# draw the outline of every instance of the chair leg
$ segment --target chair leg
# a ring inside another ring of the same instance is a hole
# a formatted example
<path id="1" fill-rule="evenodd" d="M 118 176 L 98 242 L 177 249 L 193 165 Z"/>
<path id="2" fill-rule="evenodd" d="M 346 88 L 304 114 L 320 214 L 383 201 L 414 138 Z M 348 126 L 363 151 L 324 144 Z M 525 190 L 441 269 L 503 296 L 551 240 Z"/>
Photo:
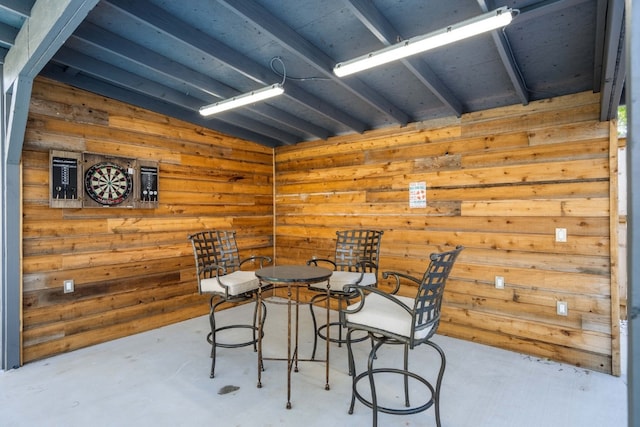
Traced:
<path id="1" fill-rule="evenodd" d="M 337 330 L 338 328 L 338 347 L 341 347 L 343 340 L 342 326 L 343 325 L 339 324 Z M 344 298 L 341 296 L 337 296 L 338 302 L 338 312 L 342 311 L 343 307 Z M 346 300 L 347 302 L 348 304 L 348 300 Z"/>
<path id="2" fill-rule="evenodd" d="M 444 352 L 438 345 L 431 341 L 428 341 L 425 343 L 434 348 L 439 354 L 441 358 L 441 364 L 437 379 L 434 399 L 436 422 L 437 427 L 441 427 L 440 410 L 440 393 L 443 376 L 446 366 L 446 357 Z"/>
<path id="3" fill-rule="evenodd" d="M 356 382 L 356 375 L 354 358 L 352 349 L 351 336 L 353 330 L 349 329 L 346 336 L 348 359 L 348 372 L 352 379 L 352 395 L 349 409 L 348 413 L 353 414 L 356 396 L 355 392 Z"/>
<path id="4" fill-rule="evenodd" d="M 209 318 L 211 331 L 207 336 L 207 340 L 211 345 L 211 365 L 210 378 L 214 378 L 217 352 L 217 347 L 230 348 L 236 348 L 253 345 L 254 351 L 258 352 L 258 316 L 261 316 L 261 324 L 264 325 L 267 315 L 267 309 L 263 300 L 261 304 L 262 309 L 260 315 L 258 312 L 258 306 L 257 299 L 254 307 L 253 320 L 253 324 L 243 324 L 222 326 L 218 328 L 216 322 L 215 313 L 218 306 L 226 302 L 225 298 L 221 298 L 215 303 L 216 295 L 211 297 Z M 232 329 L 235 328 L 247 328 L 252 330 L 252 339 L 245 342 L 237 343 L 217 342 L 217 331 Z M 242 301 L 246 300 L 243 296 L 236 301 Z M 264 335 L 263 329 L 260 339 Z"/>
<path id="5" fill-rule="evenodd" d="M 314 335 L 313 349 L 312 351 L 311 360 L 315 360 L 315 356 L 316 352 L 319 333 L 317 325 L 317 322 L 314 310 L 314 306 L 316 302 L 327 297 L 323 294 L 315 296 L 311 298 L 309 304 L 312 320 Z"/>
<path id="6" fill-rule="evenodd" d="M 404 380 L 405 401 L 405 405 L 407 408 L 410 407 L 409 394 L 409 389 L 408 380 L 409 376 L 406 374 L 408 371 L 408 356 L 409 348 L 408 344 L 404 344 L 404 373 L 405 371 Z"/>
<path id="7" fill-rule="evenodd" d="M 382 339 L 377 341 L 370 352 L 368 359 L 367 371 L 367 375 L 369 379 L 371 395 L 371 402 L 373 421 L 373 427 L 377 427 L 378 413 L 378 407 L 374 376 L 373 367 L 373 362 L 377 357 L 376 355 L 379 348 L 383 345 L 386 340 Z"/>
<path id="8" fill-rule="evenodd" d="M 431 341 L 424 342 L 436 350 L 440 356 L 441 362 L 435 387 L 428 381 L 416 373 L 410 372 L 408 360 L 410 348 L 408 344 L 403 344 L 403 369 L 389 368 L 374 368 L 373 364 L 377 357 L 378 350 L 385 344 L 401 344 L 394 339 L 368 332 L 368 336 L 371 340 L 371 349 L 367 361 L 367 369 L 357 374 L 352 347 L 353 342 L 358 342 L 352 339 L 352 334 L 357 330 L 350 326 L 347 331 L 346 340 L 348 352 L 348 364 L 349 374 L 352 379 L 352 395 L 348 413 L 353 414 L 356 399 L 371 409 L 373 418 L 372 422 L 373 426 L 377 427 L 379 412 L 398 415 L 414 414 L 435 406 L 436 427 L 441 427 L 440 406 L 440 394 L 443 377 L 446 366 L 446 358 L 442 349 Z M 406 409 L 382 406 L 378 404 L 375 380 L 375 375 L 380 373 L 399 374 L 403 376 Z M 421 383 L 431 391 L 430 399 L 420 406 L 411 407 L 409 395 L 409 377 Z M 357 382 L 367 377 L 369 382 L 370 399 L 357 391 Z"/>
<path id="9" fill-rule="evenodd" d="M 210 358 L 211 356 L 212 361 L 211 365 L 210 378 L 214 378 L 215 373 L 216 351 L 216 330 L 215 313 L 215 309 L 217 306 L 217 304 L 213 304 L 213 297 L 210 303 L 210 312 L 209 316 L 211 331 L 210 335 L 211 339 L 211 353 Z"/>

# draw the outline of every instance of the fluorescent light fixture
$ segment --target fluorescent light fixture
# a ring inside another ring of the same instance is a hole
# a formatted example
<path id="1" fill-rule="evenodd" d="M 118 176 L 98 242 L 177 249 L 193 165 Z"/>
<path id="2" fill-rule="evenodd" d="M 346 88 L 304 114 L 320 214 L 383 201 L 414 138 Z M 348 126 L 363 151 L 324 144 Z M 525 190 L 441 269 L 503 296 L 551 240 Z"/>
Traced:
<path id="1" fill-rule="evenodd" d="M 284 88 L 282 84 L 279 83 L 269 86 L 224 100 L 199 108 L 199 113 L 203 116 L 207 116 L 219 113 L 225 111 L 271 98 L 284 93 Z"/>
<path id="2" fill-rule="evenodd" d="M 414 37 L 396 44 L 345 62 L 338 63 L 333 70 L 337 76 L 342 77 L 380 65 L 426 51 L 483 33 L 503 27 L 510 23 L 514 15 L 514 10 L 505 6 L 493 11 L 424 35 Z"/>

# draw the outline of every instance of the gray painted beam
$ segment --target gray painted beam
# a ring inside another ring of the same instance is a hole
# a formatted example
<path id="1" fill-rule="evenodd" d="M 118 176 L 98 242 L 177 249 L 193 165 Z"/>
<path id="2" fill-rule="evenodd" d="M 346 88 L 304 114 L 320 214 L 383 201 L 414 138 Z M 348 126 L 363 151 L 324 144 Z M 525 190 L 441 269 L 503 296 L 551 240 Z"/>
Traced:
<path id="1" fill-rule="evenodd" d="M 19 105 L 28 104 L 31 94 L 29 85 L 23 83 L 13 87 L 19 78 L 32 80 L 50 59 L 53 55 L 96 4 L 99 0 L 61 0 L 53 4 L 47 1 L 39 0 L 34 4 L 28 23 L 23 26 L 16 37 L 15 44 L 8 52 L 4 62 L 3 87 L 4 94 L 11 90 L 14 104 Z M 7 136 L 6 159 L 9 162 L 19 162 L 22 148 L 22 141 L 28 108 L 17 111 L 5 112 L 5 119 L 11 118 L 6 127 Z"/>
<path id="2" fill-rule="evenodd" d="M 0 43 L 7 47 L 11 47 L 14 45 L 15 39 L 18 33 L 17 29 L 6 24 L 0 23 Z"/>
<path id="3" fill-rule="evenodd" d="M 2 252 L 2 272 L 0 287 L 2 298 L 2 334 L 1 339 L 3 369 L 13 368 L 20 365 L 20 282 L 21 278 L 20 239 L 21 210 L 20 189 L 20 161 L 33 79 L 99 0 L 59 0 L 55 2 L 38 0 L 30 10 L 31 15 L 16 36 L 15 43 L 5 57 L 2 76 L 2 95 L 4 106 L 1 117 L 2 122 L 3 142 L 1 157 L 3 173 L 2 225 L 3 229 Z M 10 98 L 11 109 L 6 112 L 7 102 Z"/>
<path id="4" fill-rule="evenodd" d="M 357 78 L 342 79 L 337 77 L 333 72 L 333 67 L 337 61 L 333 60 L 321 50 L 302 37 L 298 33 L 274 16 L 266 9 L 254 2 L 231 0 L 218 0 L 223 4 L 241 16 L 249 20 L 273 36 L 285 47 L 322 73 L 326 77 L 337 83 L 401 126 L 407 124 L 411 118 L 397 106 L 392 103 L 378 92 L 368 86 L 361 80 Z"/>
<path id="5" fill-rule="evenodd" d="M 59 0 L 55 2 L 40 0 L 33 5 L 28 24 L 23 26 L 16 37 L 15 44 L 7 55 L 4 68 L 4 91 L 8 90 L 20 74 L 33 79 L 86 16 L 99 0 Z"/>
<path id="6" fill-rule="evenodd" d="M 626 59 L 623 46 L 624 40 L 624 0 L 610 0 L 608 6 L 607 13 L 603 59 L 603 66 L 601 84 L 600 90 L 601 94 L 601 105 L 600 118 L 602 121 L 611 120 L 617 116 L 617 108 L 620 103 L 620 99 L 625 79 L 624 78 L 626 71 L 625 61 Z"/>
<path id="7" fill-rule="evenodd" d="M 3 160 L 9 163 L 16 164 L 20 162 L 24 132 L 26 127 L 33 79 L 29 77 L 20 76 L 12 84 L 10 92 L 4 94 L 10 101 L 9 107 L 5 112 L 3 119 L 6 120 L 5 129 L 6 146 L 3 155 Z"/>
<path id="8" fill-rule="evenodd" d="M 13 146 L 21 146 L 28 110 L 28 99 L 23 96 L 14 96 L 10 93 L 5 94 L 3 89 L 2 130 L 7 136 L 2 138 L 2 187 L 0 192 L 2 196 L 2 242 L 2 273 L 0 286 L 1 322 L 2 330 L 0 334 L 2 353 L 2 364 L 1 369 L 5 370 L 19 367 L 21 350 L 20 344 L 21 290 L 21 204 L 21 172 L 20 161 L 8 160 L 12 138 L 17 139 L 21 143 Z M 14 92 L 31 93 L 32 79 L 21 77 L 13 83 Z"/>
<path id="9" fill-rule="evenodd" d="M 519 68 L 513 55 L 505 33 L 501 30 L 495 30 L 490 32 L 493 40 L 504 67 L 511 81 L 512 85 L 522 104 L 526 106 L 529 102 L 529 94 Z M 480 7 L 483 13 L 489 12 L 493 7 L 488 4 L 488 0 L 477 0 Z"/>
<path id="10" fill-rule="evenodd" d="M 627 264 L 628 268 L 628 358 L 628 409 L 629 413 L 628 426 L 633 427 L 640 425 L 640 274 L 640 209 L 640 55 L 631 55 L 631 52 L 640 52 L 640 8 L 637 3 L 632 9 L 632 0 L 626 0 L 626 39 L 625 48 L 627 52 L 627 81 L 626 100 L 628 119 L 627 156 L 628 190 L 628 210 L 627 214 L 628 228 L 627 242 L 628 246 Z"/>
<path id="11" fill-rule="evenodd" d="M 558 12 L 565 8 L 572 7 L 585 2 L 594 0 L 542 0 L 525 7 L 520 8 L 520 13 L 518 17 L 518 23 L 521 23 L 527 20 L 539 18 L 549 14 Z"/>
<path id="12" fill-rule="evenodd" d="M 608 0 L 597 0 L 596 13 L 596 30 L 594 48 L 593 88 L 593 90 L 596 94 L 600 92 L 602 84 L 602 78 L 604 55 L 604 50 L 607 15 Z"/>
<path id="13" fill-rule="evenodd" d="M 21 291 L 20 281 L 21 275 L 20 253 L 21 231 L 19 225 L 21 221 L 21 199 L 20 195 L 21 173 L 20 165 L 5 163 L 1 169 L 3 174 L 2 189 L 2 254 L 3 265 L 2 272 L 2 281 L 0 301 L 1 324 L 2 330 L 0 334 L 2 341 L 2 357 L 0 369 L 5 370 L 18 368 L 20 364 L 21 342 L 20 343 Z"/>
<path id="14" fill-rule="evenodd" d="M 123 89 L 128 92 L 125 98 L 122 94 L 118 99 L 136 105 L 140 105 L 137 100 L 140 96 L 140 103 L 148 104 L 148 99 L 154 99 L 163 107 L 161 113 L 187 121 L 223 133 L 231 132 L 230 135 L 260 143 L 266 140 L 269 146 L 274 139 L 286 144 L 292 144 L 299 141 L 296 137 L 269 126 L 233 112 L 229 112 L 223 121 L 218 118 L 214 120 L 201 117 L 197 111 L 202 102 L 178 91 L 169 89 L 157 83 L 85 56 L 81 59 L 76 55 L 72 61 L 65 57 L 64 48 L 53 58 L 52 62 L 75 68 L 84 73 L 84 81 L 91 79 L 96 80 L 96 87 L 103 87 L 99 82 L 106 83 L 115 90 Z M 76 75 L 69 75 L 70 79 L 63 79 L 67 83 L 79 87 L 74 80 L 80 78 Z M 113 98 L 108 91 L 103 90 L 100 94 Z M 90 85 L 86 84 L 82 88 L 86 89 Z M 100 73 L 104 73 L 104 78 Z M 153 110 L 159 112 L 157 108 Z"/>
<path id="15" fill-rule="evenodd" d="M 0 6 L 0 8 L 6 12 L 19 17 L 24 18 L 29 18 L 31 8 L 30 7 L 31 5 L 27 2 L 19 0 L 4 0 Z"/>
<path id="16" fill-rule="evenodd" d="M 195 118 L 192 112 L 155 98 L 133 93 L 128 89 L 108 83 L 80 73 L 72 72 L 50 62 L 42 71 L 41 75 L 106 97 L 134 105 L 134 100 L 136 106 L 202 126 L 202 127 L 223 133 L 227 135 L 259 143 L 269 147 L 279 146 L 282 142 L 247 130 L 216 119 L 205 119 L 199 116 Z"/>
<path id="17" fill-rule="evenodd" d="M 190 111 L 191 122 L 200 117 L 198 111 L 203 101 L 188 94 L 172 89 L 161 84 L 109 64 L 76 52 L 64 47 L 54 56 L 53 61 L 82 71 L 88 74 L 117 86 L 123 87 L 134 93 L 139 93 L 149 97 L 158 99 Z M 255 134 L 262 134 L 289 144 L 299 142 L 300 138 L 242 115 L 236 112 L 226 112 L 223 120 L 249 129 Z"/>
<path id="18" fill-rule="evenodd" d="M 354 14 L 386 47 L 403 38 L 395 28 L 377 8 L 372 2 L 364 0 L 349 0 L 348 3 Z M 449 109 L 459 118 L 463 111 L 461 102 L 436 74 L 427 63 L 419 59 L 406 59 L 401 61 L 423 85 L 424 85 Z"/>
<path id="19" fill-rule="evenodd" d="M 158 76 L 158 80 L 171 80 L 177 85 L 182 85 L 190 87 L 190 93 L 202 100 L 202 105 L 239 95 L 241 92 L 216 80 L 131 41 L 90 23 L 84 22 L 70 38 L 91 45 L 93 49 L 108 52 L 147 70 L 152 74 Z M 302 133 L 324 139 L 330 136 L 331 132 L 324 128 L 315 125 L 294 115 L 265 103 L 259 103 L 254 105 L 247 106 L 246 110 L 255 112 L 263 117 L 279 122 L 283 126 L 291 129 L 292 135 Z M 303 138 L 298 137 L 296 142 Z"/>
<path id="20" fill-rule="evenodd" d="M 138 20 L 194 48 L 199 50 L 203 53 L 224 63 L 241 74 L 264 85 L 273 84 L 274 73 L 269 69 L 245 56 L 240 54 L 219 41 L 201 32 L 150 3 L 140 0 L 133 2 L 122 0 L 103 0 L 103 6 L 117 8 Z M 345 111 L 328 104 L 323 100 L 308 92 L 292 82 L 287 82 L 284 95 L 319 114 L 356 132 L 362 133 L 368 126 Z"/>

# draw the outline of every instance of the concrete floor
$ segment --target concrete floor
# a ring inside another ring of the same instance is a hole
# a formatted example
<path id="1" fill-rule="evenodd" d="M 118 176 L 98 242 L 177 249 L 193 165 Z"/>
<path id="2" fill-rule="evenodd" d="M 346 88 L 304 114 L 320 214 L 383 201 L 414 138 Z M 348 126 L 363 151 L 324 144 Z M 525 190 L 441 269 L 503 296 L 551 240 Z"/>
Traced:
<path id="1" fill-rule="evenodd" d="M 353 416 L 347 413 L 350 397 L 350 378 L 347 374 L 346 349 L 332 344 L 330 362 L 330 391 L 324 390 L 324 363 L 300 362 L 300 372 L 292 374 L 292 410 L 286 410 L 286 363 L 266 360 L 262 389 L 256 388 L 257 358 L 251 347 L 219 350 L 216 378 L 209 379 L 209 347 L 204 338 L 208 328 L 208 318 L 201 317 L 159 329 L 28 364 L 20 369 L 0 372 L 0 426 L 306 426 L 371 426 L 371 410 L 357 402 Z M 590 427 L 622 427 L 627 425 L 626 376 L 616 377 L 528 356 L 437 335 L 436 340 L 448 357 L 442 392 L 441 414 L 443 427 Z M 283 306 L 269 305 L 265 342 L 265 355 L 280 356 L 286 342 L 286 313 Z M 430 410 L 410 416 L 379 415 L 380 426 L 435 426 L 434 412 Z M 412 351 L 410 364 L 416 369 L 428 371 L 433 351 L 423 345 Z M 218 319 L 222 322 L 249 316 L 251 307 L 244 306 L 223 312 Z M 392 347 L 381 354 L 379 362 L 401 357 L 400 347 Z M 310 318 L 306 307 L 301 307 L 301 331 L 310 331 Z M 301 357 L 308 357 L 311 340 L 308 333 L 301 337 Z M 364 362 L 369 346 L 367 342 L 356 345 L 356 359 Z M 390 379 L 386 391 L 395 396 Z"/>

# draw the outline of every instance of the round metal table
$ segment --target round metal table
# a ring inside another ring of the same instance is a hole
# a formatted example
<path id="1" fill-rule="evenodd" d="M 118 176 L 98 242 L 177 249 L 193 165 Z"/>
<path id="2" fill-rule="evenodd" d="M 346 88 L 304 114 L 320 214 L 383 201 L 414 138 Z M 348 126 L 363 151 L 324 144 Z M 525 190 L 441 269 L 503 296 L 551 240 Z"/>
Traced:
<path id="1" fill-rule="evenodd" d="M 298 354 L 299 314 L 300 297 L 299 288 L 326 281 L 327 285 L 327 297 L 329 296 L 330 284 L 329 280 L 333 272 L 329 269 L 315 266 L 297 265 L 284 265 L 282 266 L 269 266 L 256 271 L 256 275 L 260 281 L 260 286 L 258 290 L 258 374 L 258 388 L 262 388 L 261 375 L 264 360 L 278 360 L 287 361 L 287 401 L 286 408 L 291 410 L 291 370 L 298 371 L 298 361 L 324 361 L 326 374 L 325 390 L 329 390 L 329 340 L 326 341 L 326 360 L 306 359 L 300 359 Z M 263 300 L 262 293 L 263 288 L 272 289 L 286 289 L 287 295 L 286 302 L 279 302 L 271 300 L 265 300 L 263 302 L 287 304 L 287 322 L 288 334 L 286 359 L 282 358 L 263 358 L 262 349 L 263 326 L 261 313 Z M 296 305 L 294 338 L 295 342 L 292 346 L 292 305 Z M 329 324 L 329 298 L 327 298 L 326 313 L 326 323 Z"/>

